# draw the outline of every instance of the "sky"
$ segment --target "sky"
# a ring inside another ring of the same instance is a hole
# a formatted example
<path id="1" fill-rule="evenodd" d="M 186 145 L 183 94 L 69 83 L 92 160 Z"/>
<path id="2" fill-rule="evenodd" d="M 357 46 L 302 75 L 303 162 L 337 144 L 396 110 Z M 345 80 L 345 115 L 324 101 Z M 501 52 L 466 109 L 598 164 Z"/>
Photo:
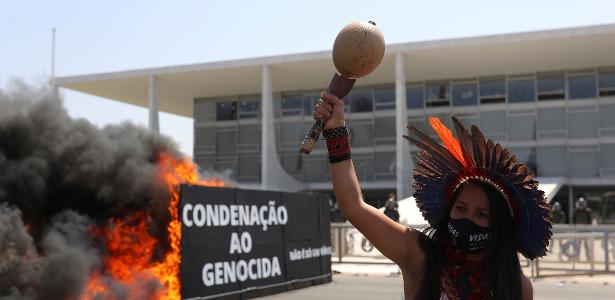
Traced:
<path id="1" fill-rule="evenodd" d="M 116 1 L 66 1 L 0 0 L 0 89 L 7 88 L 12 80 L 19 79 L 34 85 L 46 84 L 51 74 L 51 28 L 57 29 L 56 44 L 55 73 L 57 77 L 167 66 L 285 54 L 330 50 L 337 32 L 347 23 L 354 20 L 373 20 L 378 24 L 388 44 L 561 28 L 615 23 L 615 0 L 569 0 L 461 1 L 457 0 L 353 1 L 312 0 L 308 1 L 152 1 Z M 127 121 L 147 126 L 149 112 L 144 108 L 68 90 L 62 89 L 61 94 L 69 114 L 76 118 L 84 118 L 99 126 Z M 193 156 L 193 119 L 164 113 L 160 113 L 160 132 L 175 139 L 185 154 Z"/>

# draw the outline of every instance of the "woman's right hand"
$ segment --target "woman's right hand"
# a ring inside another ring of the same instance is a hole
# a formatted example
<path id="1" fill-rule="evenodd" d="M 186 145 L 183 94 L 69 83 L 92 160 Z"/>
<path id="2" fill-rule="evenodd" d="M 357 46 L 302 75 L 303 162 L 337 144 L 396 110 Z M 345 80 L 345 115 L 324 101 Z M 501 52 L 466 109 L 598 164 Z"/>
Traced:
<path id="1" fill-rule="evenodd" d="M 323 119 L 327 119 L 324 125 L 324 129 L 329 129 L 343 126 L 345 125 L 344 118 L 344 102 L 334 95 L 329 93 L 321 93 L 320 99 L 316 102 L 313 113 L 314 120 Z"/>

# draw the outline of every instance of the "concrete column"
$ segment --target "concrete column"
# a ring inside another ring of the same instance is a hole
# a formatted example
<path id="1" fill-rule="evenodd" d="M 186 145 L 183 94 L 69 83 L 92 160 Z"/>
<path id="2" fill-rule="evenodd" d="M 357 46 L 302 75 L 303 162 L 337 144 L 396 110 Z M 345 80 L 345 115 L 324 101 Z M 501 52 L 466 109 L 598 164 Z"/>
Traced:
<path id="1" fill-rule="evenodd" d="M 159 126 L 159 102 L 157 97 L 156 88 L 157 80 L 156 76 L 149 76 L 148 89 L 148 96 L 149 118 L 149 129 L 156 133 L 160 133 Z"/>
<path id="2" fill-rule="evenodd" d="M 261 125 L 261 158 L 262 162 L 261 169 L 261 187 L 266 190 L 289 191 L 300 191 L 304 185 L 293 178 L 285 172 L 279 163 L 277 154 L 274 121 L 275 119 L 273 105 L 273 100 L 272 83 L 270 73 L 270 68 L 267 64 L 262 66 L 262 78 Z M 299 152 L 298 148 L 302 137 L 297 137 L 297 152 Z"/>
<path id="3" fill-rule="evenodd" d="M 402 137 L 407 134 L 407 113 L 406 90 L 406 84 L 404 64 L 404 58 L 402 53 L 396 53 L 395 62 L 395 78 L 396 100 L 396 193 L 399 200 L 411 196 L 412 190 L 412 179 L 411 174 L 414 166 L 410 157 L 409 145 L 407 140 Z"/>

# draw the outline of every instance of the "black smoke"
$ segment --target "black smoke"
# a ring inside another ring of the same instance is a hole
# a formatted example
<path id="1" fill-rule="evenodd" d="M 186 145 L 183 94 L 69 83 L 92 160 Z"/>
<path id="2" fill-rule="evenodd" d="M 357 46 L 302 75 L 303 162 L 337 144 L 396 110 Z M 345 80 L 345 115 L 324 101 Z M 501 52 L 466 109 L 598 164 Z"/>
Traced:
<path id="1" fill-rule="evenodd" d="M 89 273 L 100 265 L 101 249 L 88 231 L 92 225 L 102 224 L 111 218 L 121 218 L 136 212 L 145 212 L 152 216 L 149 232 L 159 240 L 162 253 L 168 249 L 166 230 L 169 219 L 167 211 L 170 195 L 165 185 L 157 177 L 157 160 L 163 152 L 179 159 L 182 155 L 172 140 L 130 123 L 125 123 L 98 128 L 84 119 L 72 119 L 63 107 L 60 97 L 50 87 L 32 87 L 20 82 L 14 82 L 0 92 L 0 299 L 79 299 L 82 295 Z M 122 287 L 118 286 L 114 299 L 122 299 Z"/>

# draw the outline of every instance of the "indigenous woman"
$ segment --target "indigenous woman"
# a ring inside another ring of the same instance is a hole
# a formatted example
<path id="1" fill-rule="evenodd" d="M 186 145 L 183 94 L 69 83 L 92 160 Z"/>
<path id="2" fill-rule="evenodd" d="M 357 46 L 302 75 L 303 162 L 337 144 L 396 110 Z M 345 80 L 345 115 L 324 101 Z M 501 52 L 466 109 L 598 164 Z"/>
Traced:
<path id="1" fill-rule="evenodd" d="M 457 139 L 437 118 L 430 118 L 430 124 L 441 140 L 442 145 L 410 125 L 406 138 L 419 148 L 414 173 L 414 195 L 417 205 L 430 227 L 422 232 L 398 224 L 363 201 L 351 157 L 350 142 L 344 119 L 344 102 L 333 95 L 324 93 L 314 107 L 314 119 L 326 119 L 323 134 L 327 142 L 334 192 L 343 214 L 382 253 L 398 265 L 403 273 L 405 299 L 533 299 L 532 283 L 522 273 L 517 252 L 532 260 L 545 254 L 552 233 L 550 209 L 530 170 L 499 144 L 486 140 L 479 129 L 472 125 L 470 133 L 457 119 L 453 118 Z"/>

